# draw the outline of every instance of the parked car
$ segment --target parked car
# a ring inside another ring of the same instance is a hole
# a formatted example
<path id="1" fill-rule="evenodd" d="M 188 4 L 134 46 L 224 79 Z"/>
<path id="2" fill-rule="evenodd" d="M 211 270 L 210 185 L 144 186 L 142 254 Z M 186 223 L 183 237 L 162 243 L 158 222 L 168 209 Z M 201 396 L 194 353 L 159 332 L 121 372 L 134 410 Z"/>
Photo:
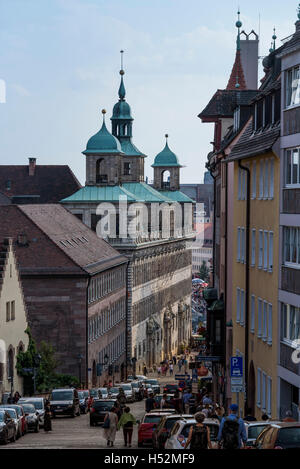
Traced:
<path id="1" fill-rule="evenodd" d="M 136 375 L 136 379 L 140 381 L 146 381 L 147 379 L 147 377 L 143 375 Z"/>
<path id="2" fill-rule="evenodd" d="M 265 428 L 270 425 L 271 422 L 270 422 L 266 421 L 253 421 L 249 422 L 245 422 L 245 424 L 247 435 L 247 439 L 246 446 L 249 447 L 253 447 L 258 437 Z M 281 423 L 279 422 L 273 422 L 271 423 Z"/>
<path id="3" fill-rule="evenodd" d="M 120 391 L 119 387 L 111 387 L 109 390 L 109 392 L 110 398 L 115 399 L 116 399 Z"/>
<path id="4" fill-rule="evenodd" d="M 14 421 L 16 430 L 16 439 L 20 438 L 22 435 L 22 421 L 18 416 L 16 410 L 12 408 L 2 408 L 4 409 L 0 409 L 2 411 L 6 411 Z"/>
<path id="5" fill-rule="evenodd" d="M 109 389 L 104 387 L 100 388 L 98 388 L 99 398 L 102 399 L 108 399 L 110 396 Z"/>
<path id="6" fill-rule="evenodd" d="M 165 449 L 172 449 L 170 450 L 179 449 L 184 449 L 189 434 L 190 428 L 196 424 L 196 420 L 194 418 L 190 419 L 181 419 L 176 422 L 171 432 L 169 437 L 166 441 L 165 445 Z M 210 437 L 212 444 L 213 448 L 217 449 L 217 438 L 220 424 L 218 420 L 212 419 L 205 419 L 203 423 L 209 427 L 210 431 Z"/>
<path id="7" fill-rule="evenodd" d="M 16 410 L 19 420 L 20 418 L 21 424 L 21 435 L 24 436 L 27 431 L 28 431 L 26 419 L 24 410 L 22 406 L 23 405 L 11 404 L 8 404 L 0 406 L 0 410 L 4 408 L 12 408 Z"/>
<path id="8" fill-rule="evenodd" d="M 106 399 L 97 399 L 99 400 L 94 400 L 90 410 L 90 426 L 95 426 L 98 424 L 103 424 L 106 413 L 111 410 L 115 403 L 115 400 L 111 399 L 112 400 Z"/>
<path id="9" fill-rule="evenodd" d="M 144 395 L 144 391 L 143 387 L 139 381 L 132 381 L 131 384 L 134 393 L 134 397 L 136 401 L 140 401 L 143 399 Z"/>
<path id="10" fill-rule="evenodd" d="M 15 442 L 16 440 L 16 429 L 14 421 L 10 416 L 8 412 L 4 410 L 0 410 L 0 440 L 3 444 L 7 444 L 9 442 L 7 441 Z"/>
<path id="11" fill-rule="evenodd" d="M 174 395 L 178 390 L 179 392 L 179 387 L 178 383 L 169 383 L 164 386 L 163 391 L 165 393 L 172 394 Z"/>
<path id="12" fill-rule="evenodd" d="M 138 447 L 142 447 L 146 445 L 152 447 L 152 436 L 153 432 L 157 427 L 162 417 L 168 413 L 163 411 L 158 412 L 154 410 L 145 414 L 139 425 L 138 430 Z"/>
<path id="13" fill-rule="evenodd" d="M 44 398 L 38 397 L 22 397 L 18 402 L 18 404 L 23 405 L 21 404 L 26 403 L 34 405 L 36 411 L 39 415 L 39 423 L 40 427 L 44 426 L 45 406 L 45 402 Z"/>
<path id="14" fill-rule="evenodd" d="M 154 392 L 151 385 L 152 384 L 144 383 L 144 397 L 146 398 L 150 396 L 150 394 L 154 394 Z"/>
<path id="15" fill-rule="evenodd" d="M 145 382 L 146 386 L 148 383 L 152 389 L 155 395 L 160 393 L 160 387 L 159 383 L 157 379 L 147 379 Z"/>
<path id="16" fill-rule="evenodd" d="M 172 429 L 176 422 L 182 418 L 189 419 L 193 418 L 193 415 L 185 414 L 172 414 L 163 416 L 160 422 L 157 427 L 153 432 L 152 437 L 153 449 L 164 449 L 166 440 L 169 436 Z"/>
<path id="17" fill-rule="evenodd" d="M 254 445 L 255 449 L 300 449 L 300 422 L 283 422 L 277 423 L 269 422 L 269 424 L 262 432 L 258 437 Z"/>
<path id="18" fill-rule="evenodd" d="M 61 389 L 56 389 L 52 390 L 50 404 L 51 413 L 54 418 L 58 415 L 69 415 L 73 418 L 80 415 L 79 399 L 77 390 L 74 388 L 63 388 Z"/>
<path id="19" fill-rule="evenodd" d="M 126 403 L 127 402 L 133 403 L 135 399 L 134 398 L 134 392 L 132 387 L 130 383 L 121 383 L 120 386 L 121 390 L 122 388 L 125 394 L 126 399 Z"/>
<path id="20" fill-rule="evenodd" d="M 9 392 L 4 392 L 2 395 L 2 399 L 1 403 L 2 405 L 7 404 L 8 399 L 11 393 Z"/>
<path id="21" fill-rule="evenodd" d="M 82 414 L 86 414 L 88 411 L 88 407 L 89 391 L 83 390 L 78 390 L 78 394 L 80 411 Z"/>
<path id="22" fill-rule="evenodd" d="M 39 415 L 35 409 L 34 405 L 29 403 L 22 403 L 22 406 L 24 410 L 26 419 L 27 425 L 28 430 L 32 430 L 36 433 L 40 432 L 39 431 Z"/>

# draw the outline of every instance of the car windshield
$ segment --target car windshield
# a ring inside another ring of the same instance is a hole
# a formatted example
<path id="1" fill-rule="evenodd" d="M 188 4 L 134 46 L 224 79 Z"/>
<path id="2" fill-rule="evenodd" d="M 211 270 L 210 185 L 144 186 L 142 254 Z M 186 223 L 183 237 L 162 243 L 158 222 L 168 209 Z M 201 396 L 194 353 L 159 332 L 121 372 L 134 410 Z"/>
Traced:
<path id="1" fill-rule="evenodd" d="M 170 432 L 175 424 L 177 420 L 175 419 L 166 419 L 165 425 L 164 428 L 168 431 Z"/>
<path id="2" fill-rule="evenodd" d="M 25 404 L 22 404 L 22 406 L 25 412 L 28 413 L 35 413 L 35 407 L 31 404 L 27 403 L 23 403 Z"/>
<path id="3" fill-rule="evenodd" d="M 68 401 L 73 400 L 73 392 L 71 391 L 52 391 L 52 395 L 51 400 L 54 401 Z"/>
<path id="4" fill-rule="evenodd" d="M 82 391 L 78 391 L 78 395 L 79 399 L 84 399 L 86 397 L 84 392 Z"/>
<path id="5" fill-rule="evenodd" d="M 97 402 L 98 401 L 94 402 L 93 407 L 98 410 L 107 411 L 111 410 L 114 405 L 114 401 L 110 401 L 102 402 L 103 401 Z"/>
<path id="6" fill-rule="evenodd" d="M 85 391 L 79 391 L 82 392 L 84 397 L 87 398 L 85 397 L 89 397 L 89 391 L 87 390 L 83 390 Z"/>
<path id="7" fill-rule="evenodd" d="M 18 416 L 19 417 L 23 415 L 22 408 L 19 406 L 15 406 L 11 405 L 6 407 L 11 408 L 15 410 Z"/>
<path id="8" fill-rule="evenodd" d="M 0 422 L 3 422 L 4 420 L 5 413 L 4 412 L 0 412 Z"/>
<path id="9" fill-rule="evenodd" d="M 17 418 L 17 414 L 15 410 L 11 408 L 9 408 L 8 407 L 7 412 L 10 416 L 11 418 L 15 419 Z"/>
<path id="10" fill-rule="evenodd" d="M 31 401 L 27 400 L 25 401 L 20 401 L 21 404 L 22 402 L 22 407 L 25 402 L 27 403 L 25 404 L 31 404 L 33 405 L 35 409 L 41 410 L 43 409 L 43 405 L 42 401 Z"/>
<path id="11" fill-rule="evenodd" d="M 90 391 L 90 396 L 93 397 L 98 397 L 98 391 L 97 389 L 93 389 L 91 390 Z"/>
<path id="12" fill-rule="evenodd" d="M 111 393 L 117 393 L 118 395 L 119 391 L 119 388 L 115 387 L 112 387 L 110 390 Z"/>
<path id="13" fill-rule="evenodd" d="M 156 415 L 149 415 L 145 416 L 143 423 L 158 423 L 160 421 L 161 417 L 162 416 Z"/>
<path id="14" fill-rule="evenodd" d="M 121 385 L 121 386 L 124 390 L 128 390 L 131 391 L 132 390 L 131 385 L 127 384 L 129 385 L 123 384 L 125 385 Z"/>
<path id="15" fill-rule="evenodd" d="M 281 428 L 279 432 L 279 436 L 278 439 L 279 445 L 286 446 L 284 445 L 289 446 L 300 447 L 300 427 L 291 427 L 287 428 Z"/>
<path id="16" fill-rule="evenodd" d="M 108 392 L 106 388 L 100 388 L 99 391 L 103 394 L 107 394 Z"/>
<path id="17" fill-rule="evenodd" d="M 248 427 L 248 439 L 254 439 L 256 440 L 259 435 L 266 427 L 266 425 L 252 425 Z"/>
<path id="18" fill-rule="evenodd" d="M 152 380 L 147 380 L 146 383 L 152 385 L 158 385 L 158 381 L 154 379 Z"/>

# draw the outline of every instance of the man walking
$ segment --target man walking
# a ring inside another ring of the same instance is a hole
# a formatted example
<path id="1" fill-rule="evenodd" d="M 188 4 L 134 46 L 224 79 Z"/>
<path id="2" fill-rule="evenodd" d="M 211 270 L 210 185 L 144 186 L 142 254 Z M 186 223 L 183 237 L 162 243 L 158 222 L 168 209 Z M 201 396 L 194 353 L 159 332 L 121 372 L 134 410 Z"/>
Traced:
<path id="1" fill-rule="evenodd" d="M 183 401 L 185 413 L 188 414 L 189 412 L 189 401 L 192 396 L 190 389 L 189 389 L 184 393 L 183 397 Z"/>
<path id="2" fill-rule="evenodd" d="M 228 417 L 224 417 L 221 422 L 217 439 L 219 448 L 223 447 L 223 449 L 239 449 L 246 444 L 247 438 L 246 430 L 244 422 L 241 418 L 238 417 L 238 406 L 235 404 L 231 404 L 230 409 L 230 414 Z"/>
<path id="3" fill-rule="evenodd" d="M 151 410 L 155 409 L 155 401 L 153 393 L 152 392 L 146 400 L 145 403 L 145 409 L 148 414 Z"/>

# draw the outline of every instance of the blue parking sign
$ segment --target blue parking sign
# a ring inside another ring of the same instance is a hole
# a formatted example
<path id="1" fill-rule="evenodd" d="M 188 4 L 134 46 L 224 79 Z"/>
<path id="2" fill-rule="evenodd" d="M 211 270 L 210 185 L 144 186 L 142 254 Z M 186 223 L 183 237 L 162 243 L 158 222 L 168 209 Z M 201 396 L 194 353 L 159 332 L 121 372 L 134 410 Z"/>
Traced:
<path id="1" fill-rule="evenodd" d="M 231 377 L 243 377 L 243 358 L 241 357 L 231 357 L 230 368 L 231 373 Z"/>

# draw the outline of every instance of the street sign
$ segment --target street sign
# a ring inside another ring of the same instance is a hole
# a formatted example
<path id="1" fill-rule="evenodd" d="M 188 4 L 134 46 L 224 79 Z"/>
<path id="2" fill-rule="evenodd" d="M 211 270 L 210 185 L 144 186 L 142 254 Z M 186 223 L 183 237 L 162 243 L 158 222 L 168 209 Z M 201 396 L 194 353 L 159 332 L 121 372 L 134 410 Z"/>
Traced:
<path id="1" fill-rule="evenodd" d="M 237 377 L 239 378 L 232 377 L 231 380 L 231 385 L 240 386 L 244 385 L 243 384 L 243 377 Z"/>
<path id="2" fill-rule="evenodd" d="M 186 381 L 184 380 L 188 380 L 190 379 L 190 375 L 189 374 L 181 375 L 183 374 L 178 375 L 180 374 L 175 374 L 175 380 L 182 381 L 180 380 Z"/>
<path id="3" fill-rule="evenodd" d="M 242 386 L 233 386 L 232 384 L 231 389 L 231 393 L 238 393 L 243 392 L 244 389 L 242 384 Z"/>
<path id="4" fill-rule="evenodd" d="M 243 358 L 241 357 L 231 357 L 230 366 L 230 376 L 233 377 L 242 377 L 243 375 Z"/>
<path id="5" fill-rule="evenodd" d="M 197 356 L 196 357 L 196 361 L 200 361 L 213 362 L 219 362 L 221 361 L 221 357 L 217 356 L 209 356 L 203 355 L 199 355 Z"/>

